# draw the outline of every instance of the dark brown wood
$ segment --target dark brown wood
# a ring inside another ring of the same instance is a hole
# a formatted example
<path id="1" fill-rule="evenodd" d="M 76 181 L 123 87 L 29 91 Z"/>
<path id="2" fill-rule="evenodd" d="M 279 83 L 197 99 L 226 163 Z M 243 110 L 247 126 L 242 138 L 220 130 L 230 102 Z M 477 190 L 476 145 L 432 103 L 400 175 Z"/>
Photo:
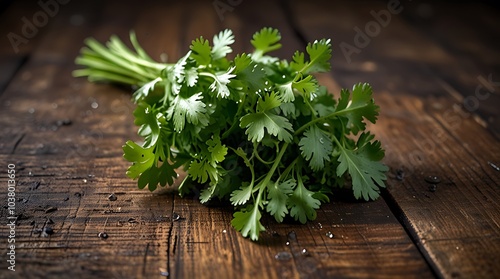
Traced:
<path id="1" fill-rule="evenodd" d="M 366 24 L 370 11 L 382 9 L 386 3 L 334 6 L 320 2 L 278 1 L 243 1 L 219 17 L 212 1 L 108 2 L 68 2 L 18 56 L 11 53 L 8 45 L 1 45 L 2 69 L 9 76 L 0 80 L 0 128 L 0 159 L 6 172 L 8 163 L 16 164 L 16 200 L 16 272 L 7 271 L 6 261 L 2 260 L 0 277 L 21 278 L 166 278 L 234 278 L 395 278 L 470 277 L 498 277 L 499 270 L 495 262 L 499 255 L 499 173 L 488 164 L 500 157 L 498 142 L 470 115 L 461 110 L 459 101 L 451 97 L 440 67 L 429 69 L 428 63 L 446 61 L 459 64 L 461 60 L 425 32 L 416 31 L 404 16 L 394 16 L 390 25 L 349 63 L 338 48 L 339 42 L 352 40 L 354 26 Z M 380 121 L 369 128 L 382 140 L 387 153 L 385 161 L 391 168 L 384 199 L 366 203 L 353 201 L 348 192 L 337 191 L 331 202 L 322 206 L 315 221 L 304 225 L 288 221 L 279 225 L 269 215 L 262 218 L 267 230 L 256 243 L 244 238 L 230 226 L 233 208 L 223 203 L 201 205 L 196 194 L 180 199 L 173 186 L 152 193 L 136 189 L 136 183 L 124 175 L 128 164 L 122 157 L 121 145 L 128 139 L 138 140 L 133 120 L 130 90 L 73 78 L 70 72 L 77 68 L 73 62 L 86 37 L 91 36 L 103 41 L 115 33 L 126 40 L 130 29 L 135 30 L 141 44 L 156 60 L 166 53 L 172 62 L 185 54 L 192 39 L 201 35 L 209 39 L 222 28 L 232 28 L 236 36 L 235 53 L 251 51 L 249 41 L 253 33 L 265 25 L 279 28 L 283 38 L 283 49 L 276 54 L 288 59 L 296 49 L 305 49 L 300 34 L 307 39 L 330 37 L 334 40 L 333 74 L 320 75 L 319 80 L 333 92 L 361 81 L 369 81 L 374 85 L 381 112 Z M 6 32 L 26 12 L 30 15 L 39 10 L 37 5 L 24 12 L 19 4 L 13 4 L 2 18 L 1 30 Z M 429 192 L 426 175 L 437 175 L 442 179 L 435 192 Z M 0 179 L 0 195 L 6 197 L 8 180 L 4 174 Z M 0 243 L 7 245 L 8 227 L 0 226 Z M 45 238 L 40 232 L 49 226 L 55 232 Z M 290 20 L 286 4 L 296 16 L 296 27 Z M 396 180 L 396 169 L 404 170 L 404 180 Z M 0 218 L 7 221 L 8 209 L 1 207 Z M 466 82 L 454 82 L 453 87 L 464 88 Z"/>

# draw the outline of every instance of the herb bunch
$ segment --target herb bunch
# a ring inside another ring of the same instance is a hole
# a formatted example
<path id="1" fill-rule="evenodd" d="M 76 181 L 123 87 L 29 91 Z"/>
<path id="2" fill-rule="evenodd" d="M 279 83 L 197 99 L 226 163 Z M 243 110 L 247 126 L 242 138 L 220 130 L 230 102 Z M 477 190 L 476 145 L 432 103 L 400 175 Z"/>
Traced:
<path id="1" fill-rule="evenodd" d="M 381 161 L 385 154 L 380 144 L 366 128 L 366 122 L 376 123 L 379 110 L 372 97 L 372 88 L 367 84 L 355 84 L 351 90 L 343 89 L 337 99 L 318 83 L 313 73 L 330 71 L 331 47 L 330 40 L 324 39 L 308 44 L 304 52 L 296 51 L 290 62 L 268 55 L 271 51 L 279 49 L 281 36 L 277 29 L 264 28 L 253 35 L 251 42 L 254 52 L 235 55 L 233 60 L 228 58 L 234 38 L 232 30 L 225 30 L 214 36 L 211 43 L 202 37 L 192 41 L 189 52 L 175 63 L 160 63 L 153 60 L 140 46 L 134 33 L 130 33 L 131 49 L 114 35 L 105 46 L 90 37 L 75 62 L 85 68 L 74 71 L 74 76 L 87 76 L 90 81 L 124 83 L 138 88 L 133 94 L 135 124 L 139 126 L 138 133 L 145 140 L 140 143 L 127 141 L 123 147 L 124 158 L 132 163 L 126 173 L 131 179 L 138 179 L 138 187 L 153 191 L 159 186 L 171 185 L 178 176 L 176 170 L 183 169 L 188 173 L 178 188 L 181 195 L 200 191 L 200 202 L 205 203 L 215 198 L 229 200 L 236 209 L 231 225 L 246 237 L 257 240 L 260 232 L 266 230 L 260 221 L 263 212 L 267 212 L 281 223 L 287 215 L 302 223 L 316 218 L 316 211 L 322 203 L 328 202 L 333 187 L 342 187 L 351 180 L 354 198 L 368 200 L 377 198 L 384 183 L 387 168 Z"/>

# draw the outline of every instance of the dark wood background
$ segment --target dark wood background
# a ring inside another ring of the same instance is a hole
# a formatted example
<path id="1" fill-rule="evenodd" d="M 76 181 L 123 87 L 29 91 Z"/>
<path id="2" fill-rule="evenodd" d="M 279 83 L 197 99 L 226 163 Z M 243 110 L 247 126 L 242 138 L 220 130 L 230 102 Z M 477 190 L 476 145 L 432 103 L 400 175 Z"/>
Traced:
<path id="1" fill-rule="evenodd" d="M 388 1 L 208 1 L 70 1 L 66 4 L 57 4 L 57 11 L 42 24 L 16 47 L 8 38 L 13 34 L 22 35 L 24 25 L 44 9 L 35 1 L 2 1 L 0 23 L 0 197 L 0 278 L 196 278 L 500 278 L 500 237 L 500 120 L 500 11 L 495 1 L 473 2 L 400 1 L 398 14 L 392 14 L 386 25 L 374 30 L 367 44 L 351 55 L 344 55 L 341 45 L 355 45 L 356 27 L 363 29 L 375 19 L 372 14 L 388 10 Z M 275 54 L 285 59 L 314 39 L 332 38 L 334 48 L 332 72 L 318 77 L 334 93 L 357 82 L 370 82 L 374 88 L 376 102 L 382 107 L 378 124 L 370 126 L 386 150 L 385 162 L 390 168 L 384 196 L 375 202 L 356 202 L 341 190 L 319 210 L 317 220 L 304 225 L 291 222 L 277 224 L 267 216 L 263 220 L 267 230 L 256 244 L 231 229 L 232 207 L 221 204 L 201 206 L 196 195 L 182 199 L 170 188 L 152 193 L 137 190 L 136 183 L 124 176 L 128 164 L 122 157 L 121 145 L 128 139 L 138 139 L 133 121 L 130 89 L 91 83 L 71 76 L 75 59 L 87 36 L 104 42 L 114 33 L 125 39 L 132 28 L 143 46 L 155 59 L 165 52 L 172 62 L 184 55 L 192 39 L 202 36 L 209 38 L 224 28 L 231 28 L 236 35 L 235 52 L 250 51 L 250 36 L 264 26 L 279 28 L 283 38 L 283 48 Z M 16 164 L 16 272 L 9 271 L 7 260 L 8 245 L 7 164 Z M 441 180 L 435 191 L 430 191 L 426 176 L 438 176 Z M 229 10 L 219 15 L 213 3 L 232 3 Z M 107 232 L 108 239 L 98 237 L 99 232 Z M 43 237 L 49 227 L 54 233 Z"/>

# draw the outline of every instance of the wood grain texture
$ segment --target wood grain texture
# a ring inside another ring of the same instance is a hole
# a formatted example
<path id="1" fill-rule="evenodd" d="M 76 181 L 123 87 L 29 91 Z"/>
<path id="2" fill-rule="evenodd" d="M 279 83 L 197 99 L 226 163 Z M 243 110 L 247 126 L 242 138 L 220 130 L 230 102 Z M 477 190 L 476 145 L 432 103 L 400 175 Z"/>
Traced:
<path id="1" fill-rule="evenodd" d="M 224 28 L 232 28 L 236 36 L 235 53 L 251 51 L 248 42 L 255 31 L 265 26 L 280 28 L 284 47 L 276 55 L 288 59 L 295 49 L 305 49 L 284 9 L 285 1 L 243 1 L 221 19 L 215 10 L 212 1 L 110 2 L 87 1 L 68 3 L 50 22 L 26 50 L 27 61 L 1 64 L 11 73 L 0 96 L 0 162 L 16 164 L 18 186 L 16 190 L 16 273 L 6 273 L 6 262 L 2 260 L 0 278 L 160 278 L 220 278 L 395 278 L 470 277 L 474 275 L 485 278 L 498 276 L 499 270 L 495 262 L 499 254 L 499 175 L 488 163 L 500 157 L 498 142 L 465 111 L 425 66 L 429 63 L 454 62 L 457 58 L 424 33 L 411 29 L 403 17 L 399 17 L 350 63 L 342 57 L 335 42 L 333 75 L 320 75 L 320 81 L 335 92 L 358 81 L 371 81 L 376 89 L 376 100 L 382 108 L 379 122 L 369 128 L 382 140 L 387 153 L 386 163 L 391 167 L 385 198 L 370 203 L 351 201 L 348 192 L 338 191 L 330 203 L 322 206 L 315 221 L 302 225 L 289 220 L 279 225 L 270 216 L 264 216 L 263 223 L 267 229 L 257 244 L 243 238 L 230 226 L 234 208 L 224 203 L 200 204 L 196 194 L 181 199 L 172 187 L 152 193 L 137 190 L 136 183 L 123 175 L 129 164 L 122 158 L 121 146 L 128 139 L 138 140 L 132 114 L 134 107 L 130 100 L 130 89 L 90 83 L 71 77 L 74 60 L 88 35 L 104 41 L 113 33 L 125 39 L 130 29 L 135 30 L 142 45 L 157 60 L 164 52 L 172 62 L 185 54 L 192 39 L 202 35 L 207 38 Z M 369 4 L 355 15 L 347 6 L 330 9 L 319 2 L 290 1 L 291 11 L 302 16 L 296 22 L 308 39 L 331 37 L 339 42 L 352 39 L 354 26 L 364 24 L 371 9 L 379 9 L 384 3 Z M 424 176 L 437 174 L 442 180 L 435 192 L 429 192 Z M 0 226 L 0 243 L 5 246 L 9 228 Z M 6 176 L 0 176 L 0 196 L 6 196 Z M 49 226 L 55 233 L 45 238 L 39 232 Z M 404 180 L 396 180 L 395 169 L 405 170 Z M 0 210 L 0 219 L 5 220 L 9 212 L 3 206 Z M 16 22 L 17 16 L 2 17 L 2 22 Z M 107 238 L 98 237 L 105 231 Z"/>

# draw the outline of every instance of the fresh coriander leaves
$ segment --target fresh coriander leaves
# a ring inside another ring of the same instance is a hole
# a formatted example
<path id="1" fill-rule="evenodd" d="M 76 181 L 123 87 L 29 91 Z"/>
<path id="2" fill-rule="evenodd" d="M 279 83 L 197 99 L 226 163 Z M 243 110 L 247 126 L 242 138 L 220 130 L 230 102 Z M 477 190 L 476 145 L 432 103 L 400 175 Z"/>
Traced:
<path id="1" fill-rule="evenodd" d="M 211 42 L 201 37 L 193 40 L 188 52 L 175 63 L 158 63 L 152 60 L 139 45 L 133 31 L 130 35 L 133 50 L 129 48 L 114 35 L 105 46 L 90 38 L 75 62 L 85 68 L 74 71 L 74 76 L 87 76 L 90 81 L 106 81 L 137 86 L 132 99 L 137 106 L 133 113 L 139 134 L 144 140 L 143 144 L 129 141 L 123 146 L 124 158 L 132 163 L 126 173 L 131 179 L 138 179 L 139 188 L 156 189 L 158 185 L 171 185 L 178 176 L 176 171 L 184 169 L 187 173 L 178 190 L 183 195 L 200 188 L 200 202 L 205 203 L 213 199 L 229 200 L 236 210 L 231 224 L 246 237 L 256 240 L 265 228 L 261 223 L 262 213 L 267 212 L 281 223 L 288 216 L 302 223 L 316 219 L 316 211 L 328 198 L 332 188 L 345 186 L 343 181 L 351 181 L 354 197 L 368 200 L 377 198 L 384 183 L 387 167 L 381 163 L 385 152 L 370 133 L 365 131 L 367 122 L 375 123 L 380 109 L 373 101 L 372 88 L 367 84 L 356 84 L 351 90 L 343 89 L 338 100 L 318 83 L 313 73 L 330 71 L 331 41 L 324 39 L 307 44 L 305 52 L 297 51 L 289 61 L 268 55 L 281 47 L 279 30 L 265 27 L 253 36 L 251 43 L 254 48 L 252 53 L 236 54 L 232 60 L 227 56 L 233 52 L 231 46 L 235 39 L 231 30 L 225 30 L 214 36 Z"/>

